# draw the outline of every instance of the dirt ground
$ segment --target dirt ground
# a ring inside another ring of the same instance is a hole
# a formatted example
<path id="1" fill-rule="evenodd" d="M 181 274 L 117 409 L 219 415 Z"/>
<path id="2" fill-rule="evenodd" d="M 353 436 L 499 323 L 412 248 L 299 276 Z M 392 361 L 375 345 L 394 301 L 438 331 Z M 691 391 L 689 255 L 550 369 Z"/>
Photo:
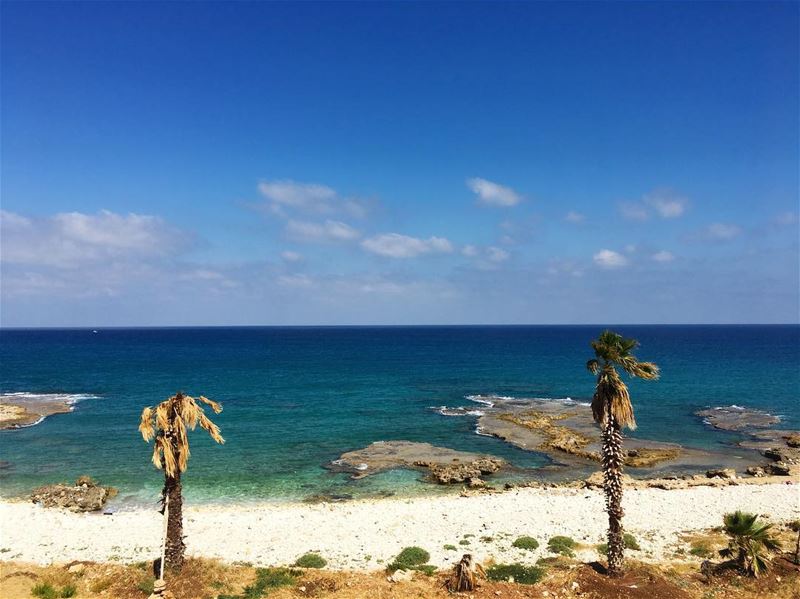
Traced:
<path id="1" fill-rule="evenodd" d="M 342 599 L 431 599 L 458 596 L 469 598 L 632 599 L 800 599 L 800 568 L 785 557 L 778 557 L 767 574 L 756 581 L 728 570 L 719 575 L 709 584 L 699 572 L 696 563 L 677 563 L 660 567 L 628 561 L 626 576 L 616 579 L 606 577 L 601 564 L 589 564 L 560 560 L 550 565 L 545 577 L 535 585 L 485 581 L 474 593 L 450 594 L 444 587 L 446 572 L 432 576 L 416 573 L 411 581 L 392 583 L 380 572 L 338 572 L 323 570 L 304 570 L 294 585 L 271 590 L 262 596 L 272 599 L 296 599 L 303 597 Z M 0 598 L 5 599 L 32 598 L 31 590 L 38 584 L 49 583 L 57 593 L 74 584 L 76 598 L 146 599 L 151 591 L 153 579 L 150 564 L 125 565 L 76 562 L 59 566 L 39 567 L 17 562 L 0 562 Z M 227 565 L 211 560 L 190 559 L 180 576 L 169 578 L 169 588 L 176 599 L 215 599 L 220 595 L 238 595 L 255 580 L 257 570 L 247 565 Z"/>

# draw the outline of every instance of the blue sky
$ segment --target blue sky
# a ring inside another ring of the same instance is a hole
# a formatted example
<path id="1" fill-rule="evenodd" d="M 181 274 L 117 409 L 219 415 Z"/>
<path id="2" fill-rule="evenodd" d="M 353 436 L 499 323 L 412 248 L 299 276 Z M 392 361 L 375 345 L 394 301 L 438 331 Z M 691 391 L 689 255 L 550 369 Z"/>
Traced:
<path id="1" fill-rule="evenodd" d="M 797 3 L 240 3 L 3 3 L 2 8 L 2 326 L 66 326 L 240 324 L 593 323 L 798 322 L 799 61 Z"/>

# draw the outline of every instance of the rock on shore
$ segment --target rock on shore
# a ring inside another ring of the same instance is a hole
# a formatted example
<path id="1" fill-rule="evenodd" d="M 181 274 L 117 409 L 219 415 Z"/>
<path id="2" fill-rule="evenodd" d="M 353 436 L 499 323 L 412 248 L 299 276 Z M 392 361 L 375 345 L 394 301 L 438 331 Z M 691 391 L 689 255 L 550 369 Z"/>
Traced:
<path id="1" fill-rule="evenodd" d="M 45 485 L 34 490 L 31 495 L 32 502 L 38 503 L 47 508 L 60 508 L 75 512 L 83 512 L 98 511 L 102 509 L 107 501 L 118 492 L 112 487 L 104 487 L 99 485 L 88 476 L 80 476 L 74 485 L 58 484 Z"/>

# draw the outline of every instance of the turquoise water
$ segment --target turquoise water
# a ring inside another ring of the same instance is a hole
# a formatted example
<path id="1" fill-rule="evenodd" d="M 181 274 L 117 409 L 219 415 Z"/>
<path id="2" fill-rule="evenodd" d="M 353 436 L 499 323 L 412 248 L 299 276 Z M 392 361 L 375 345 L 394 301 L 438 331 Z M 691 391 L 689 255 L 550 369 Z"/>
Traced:
<path id="1" fill-rule="evenodd" d="M 545 456 L 513 448 L 499 440 L 475 434 L 475 418 L 440 416 L 431 406 L 477 406 L 464 397 L 473 394 L 589 400 L 594 381 L 583 365 L 591 355 L 588 341 L 602 330 L 601 326 L 521 327 L 356 327 L 143 329 L 63 330 L 0 330 L 0 392 L 84 394 L 72 413 L 52 416 L 34 427 L 0 432 L 2 495 L 21 495 L 37 484 L 72 479 L 85 472 L 121 489 L 121 501 L 154 501 L 160 488 L 160 475 L 149 463 L 150 451 L 136 431 L 141 407 L 155 403 L 180 389 L 222 401 L 225 411 L 216 418 L 228 443 L 216 447 L 199 429 L 192 437 L 193 454 L 185 481 L 189 500 L 290 500 L 321 494 L 362 495 L 443 491 L 433 486 L 419 484 L 417 472 L 395 471 L 353 482 L 322 467 L 342 453 L 379 440 L 405 439 L 503 456 L 519 469 L 513 475 L 532 478 L 549 462 Z M 710 431 L 692 412 L 702 407 L 733 404 L 763 409 L 782 416 L 786 427 L 800 428 L 800 326 L 623 326 L 615 329 L 641 340 L 640 358 L 658 362 L 664 374 L 659 382 L 630 382 L 641 436 L 701 447 L 732 443 L 734 436 Z"/>

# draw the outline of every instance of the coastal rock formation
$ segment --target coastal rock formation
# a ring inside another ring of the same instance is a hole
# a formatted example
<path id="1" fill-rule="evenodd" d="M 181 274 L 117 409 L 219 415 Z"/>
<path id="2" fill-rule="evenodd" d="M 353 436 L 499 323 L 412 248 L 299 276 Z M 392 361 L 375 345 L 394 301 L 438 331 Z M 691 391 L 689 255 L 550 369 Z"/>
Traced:
<path id="1" fill-rule="evenodd" d="M 467 483 L 472 487 L 483 486 L 481 476 L 495 473 L 506 465 L 504 460 L 491 456 L 458 451 L 429 444 L 406 441 L 386 441 L 374 443 L 362 449 L 345 453 L 338 459 L 327 466 L 330 470 L 350 473 L 352 479 L 358 479 L 387 470 L 398 468 L 406 468 L 427 471 L 431 481 L 441 484 L 456 484 Z"/>
<path id="2" fill-rule="evenodd" d="M 48 508 L 53 507 L 65 509 L 76 512 L 100 511 L 108 500 L 116 494 L 116 490 L 112 487 L 104 487 L 99 485 L 89 477 L 84 475 L 78 478 L 75 485 L 57 484 L 45 485 L 34 490 L 31 495 L 31 500 Z"/>
<path id="3" fill-rule="evenodd" d="M 528 400 L 492 398 L 493 403 L 478 420 L 478 430 L 483 434 L 489 434 L 526 450 L 543 452 L 560 464 L 572 467 L 592 465 L 600 462 L 600 435 L 592 417 L 590 405 L 567 400 L 562 401 L 533 399 Z M 711 467 L 726 466 L 733 459 L 724 452 L 715 453 L 683 447 L 677 444 L 627 437 L 625 443 L 627 450 L 625 465 L 630 468 L 649 469 L 659 468 L 694 469 L 701 472 Z M 754 453 L 751 457 L 754 464 L 757 457 Z"/>
<path id="4" fill-rule="evenodd" d="M 0 430 L 20 428 L 35 425 L 51 415 L 71 412 L 74 404 L 83 399 L 94 396 L 78 394 L 46 393 L 32 393 L 20 392 L 18 393 L 6 393 L 0 394 Z"/>
<path id="5" fill-rule="evenodd" d="M 736 471 L 731 468 L 725 468 L 723 469 L 714 469 L 706 471 L 706 477 L 709 478 L 736 479 Z"/>
<path id="6" fill-rule="evenodd" d="M 733 431 L 744 431 L 756 428 L 767 428 L 780 422 L 780 418 L 763 411 L 735 406 L 715 407 L 698 411 L 694 413 L 703 419 L 709 425 L 720 430 Z"/>

